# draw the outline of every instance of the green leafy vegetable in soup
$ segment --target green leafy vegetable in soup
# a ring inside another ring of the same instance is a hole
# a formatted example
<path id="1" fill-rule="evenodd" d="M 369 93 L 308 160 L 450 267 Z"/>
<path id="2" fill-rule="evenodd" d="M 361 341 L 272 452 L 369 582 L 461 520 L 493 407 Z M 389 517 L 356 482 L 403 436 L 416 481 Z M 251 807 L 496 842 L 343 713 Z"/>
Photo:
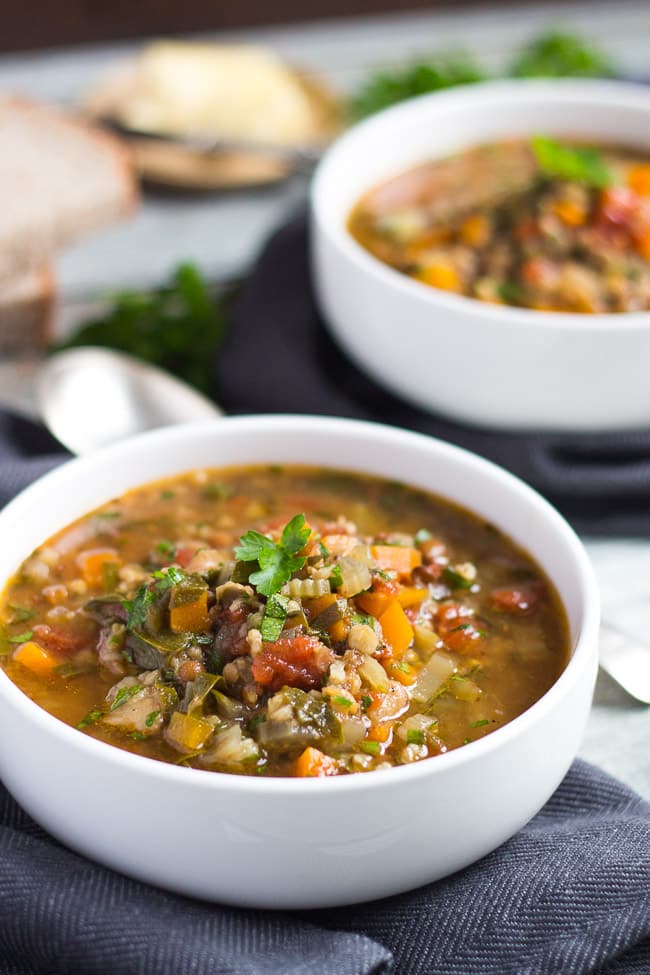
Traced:
<path id="1" fill-rule="evenodd" d="M 39 705 L 90 736 L 155 759 L 204 769 L 248 775 L 329 776 L 376 770 L 432 758 L 493 731 L 526 709 L 548 689 L 567 662 L 567 623 L 552 586 L 532 560 L 493 528 L 461 509 L 419 490 L 352 474 L 308 468 L 235 468 L 221 471 L 198 471 L 132 491 L 61 532 L 32 554 L 8 586 L 0 604 L 0 660 L 10 677 Z"/>
<path id="2" fill-rule="evenodd" d="M 574 144 L 537 134 L 529 140 L 519 139 L 479 146 L 449 158 L 425 163 L 366 193 L 350 214 L 349 229 L 358 242 L 378 259 L 423 284 L 487 302 L 541 310 L 580 313 L 605 313 L 650 310 L 650 158 L 632 150 Z"/>

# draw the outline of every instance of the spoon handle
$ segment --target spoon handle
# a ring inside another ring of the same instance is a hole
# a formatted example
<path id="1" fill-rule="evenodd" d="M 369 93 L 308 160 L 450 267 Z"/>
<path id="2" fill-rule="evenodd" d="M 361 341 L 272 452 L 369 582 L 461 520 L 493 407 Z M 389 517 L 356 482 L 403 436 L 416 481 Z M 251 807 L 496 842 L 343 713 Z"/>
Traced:
<path id="1" fill-rule="evenodd" d="M 602 621 L 600 629 L 599 654 L 600 666 L 630 695 L 641 703 L 650 704 L 650 646 L 622 632 L 610 624 Z"/>

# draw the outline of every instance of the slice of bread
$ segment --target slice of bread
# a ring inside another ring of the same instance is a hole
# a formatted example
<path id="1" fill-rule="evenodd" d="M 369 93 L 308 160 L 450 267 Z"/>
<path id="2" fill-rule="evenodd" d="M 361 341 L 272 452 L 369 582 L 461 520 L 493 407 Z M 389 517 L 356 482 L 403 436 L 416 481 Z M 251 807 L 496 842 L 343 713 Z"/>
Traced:
<path id="1" fill-rule="evenodd" d="M 43 268 L 11 280 L 0 286 L 0 358 L 35 354 L 43 350 L 51 338 L 57 299 L 54 275 L 50 268 Z"/>
<path id="2" fill-rule="evenodd" d="M 20 98 L 0 98 L 0 278 L 0 284 L 42 268 L 56 252 L 85 233 L 94 231 L 131 212 L 137 202 L 137 186 L 130 154 L 117 138 L 52 108 Z"/>

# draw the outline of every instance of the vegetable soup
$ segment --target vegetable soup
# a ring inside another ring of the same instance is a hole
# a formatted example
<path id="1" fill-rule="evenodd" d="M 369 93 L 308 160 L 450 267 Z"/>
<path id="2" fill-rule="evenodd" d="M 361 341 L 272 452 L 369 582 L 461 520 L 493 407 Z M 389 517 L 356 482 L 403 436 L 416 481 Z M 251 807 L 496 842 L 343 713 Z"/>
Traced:
<path id="1" fill-rule="evenodd" d="M 488 302 L 540 310 L 580 313 L 611 313 L 650 310 L 650 160 L 647 155 L 622 148 L 597 148 L 554 141 L 542 135 L 528 140 L 516 139 L 476 147 L 451 157 L 419 165 L 367 193 L 352 210 L 348 228 L 357 241 L 381 261 L 426 285 Z"/>
<path id="2" fill-rule="evenodd" d="M 197 471 L 133 490 L 90 514 L 50 539 L 25 561 L 4 592 L 0 606 L 0 660 L 11 679 L 38 704 L 63 721 L 100 740 L 157 760 L 221 772 L 275 776 L 330 776 L 381 769 L 427 759 L 481 738 L 523 712 L 546 692 L 566 665 L 570 649 L 566 618 L 552 584 L 534 562 L 491 524 L 436 496 L 397 483 L 339 471 L 292 467 L 248 467 Z"/>

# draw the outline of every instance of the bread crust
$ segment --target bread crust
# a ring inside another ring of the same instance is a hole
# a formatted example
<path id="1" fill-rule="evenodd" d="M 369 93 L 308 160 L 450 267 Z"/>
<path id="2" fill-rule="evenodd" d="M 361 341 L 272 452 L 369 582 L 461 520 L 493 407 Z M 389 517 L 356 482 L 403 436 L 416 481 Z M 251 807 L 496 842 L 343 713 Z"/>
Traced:
<path id="1" fill-rule="evenodd" d="M 76 240 L 134 212 L 139 200 L 138 184 L 131 152 L 122 140 L 82 119 L 18 95 L 0 98 L 0 184 L 11 203 L 5 224 L 0 233 L 0 283 L 6 283 L 14 277 L 43 267 L 60 249 Z M 14 148 L 17 158 L 27 143 L 36 157 L 40 150 L 44 158 L 39 170 L 33 157 L 25 173 L 21 173 L 19 163 L 11 155 Z M 90 194 L 74 193 L 75 183 L 88 178 L 90 165 L 94 177 L 99 169 L 103 174 Z M 29 192 L 42 199 L 52 195 L 40 216 L 29 212 Z M 70 166 L 58 159 L 56 167 L 46 165 L 60 146 L 62 157 L 68 148 Z M 76 153 L 81 158 L 84 151 L 88 159 L 75 164 L 72 157 Z M 27 193 L 25 208 L 21 211 L 21 195 Z M 66 185 L 74 190 L 66 194 Z"/>

